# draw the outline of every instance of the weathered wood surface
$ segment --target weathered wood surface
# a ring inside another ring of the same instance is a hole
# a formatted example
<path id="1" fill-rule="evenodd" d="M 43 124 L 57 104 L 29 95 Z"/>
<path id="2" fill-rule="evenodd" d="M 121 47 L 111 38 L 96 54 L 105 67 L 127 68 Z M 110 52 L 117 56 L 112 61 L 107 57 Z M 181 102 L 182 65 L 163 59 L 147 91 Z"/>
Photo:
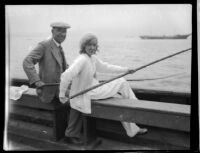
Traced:
<path id="1" fill-rule="evenodd" d="M 29 118 L 31 118 L 37 120 L 37 119 L 46 120 L 50 122 L 54 121 L 53 120 L 53 116 L 52 111 L 38 109 L 34 109 L 29 107 L 17 106 L 14 107 L 13 106 L 11 110 L 10 108 L 10 112 L 8 113 L 20 116 L 25 116 Z"/>
<path id="2" fill-rule="evenodd" d="M 32 146 L 20 143 L 20 142 L 13 141 L 9 141 L 7 145 L 7 148 L 4 150 L 11 151 L 37 151 L 38 149 Z"/>
<path id="3" fill-rule="evenodd" d="M 46 150 L 44 151 L 53 150 L 84 150 L 86 149 L 82 146 L 78 146 L 67 144 L 61 141 L 54 141 L 50 139 L 46 139 L 39 137 L 36 136 L 32 134 L 31 136 L 30 133 L 24 132 L 24 134 L 16 133 L 16 131 L 9 131 L 9 133 L 8 137 L 9 141 L 12 141 L 17 142 L 24 145 L 28 145 L 34 147 L 34 150 Z"/>
<path id="4" fill-rule="evenodd" d="M 186 131 L 190 131 L 190 105 L 163 103 L 151 101 L 139 100 L 134 100 L 115 98 L 111 98 L 104 100 L 97 100 L 92 102 L 92 114 L 88 116 L 91 116 L 101 118 L 117 120 L 122 121 L 127 121 L 139 123 L 148 125 L 180 130 Z M 48 104 L 40 102 L 37 97 L 34 89 L 30 89 L 17 101 L 11 101 L 12 104 L 36 108 L 46 109 L 51 110 L 55 110 L 56 107 L 52 104 Z"/>
<path id="5" fill-rule="evenodd" d="M 12 144 L 13 144 L 11 140 L 10 143 L 10 149 L 8 150 L 15 151 L 24 151 L 22 150 L 31 151 L 48 151 L 64 150 L 68 151 L 75 150 L 73 151 L 80 150 L 91 150 L 79 145 L 80 146 L 75 146 L 68 144 L 64 143 L 61 141 L 56 142 L 38 139 L 32 139 L 25 137 L 24 138 L 20 136 L 14 134 L 9 136 L 10 138 L 11 139 L 15 141 L 14 147 Z M 93 150 L 117 150 L 115 151 L 124 150 L 161 150 L 157 147 L 154 147 L 154 148 L 146 146 L 145 144 L 138 145 L 134 144 L 127 143 L 125 142 L 121 142 L 117 140 L 107 139 L 106 139 L 102 137 L 100 139 L 102 140 L 102 144 L 98 145 L 97 147 L 92 149 Z"/>
<path id="6" fill-rule="evenodd" d="M 113 99 L 114 98 L 108 98 L 110 99 L 102 100 L 94 100 L 96 106 L 97 105 L 116 106 L 123 106 L 125 109 L 125 107 L 130 108 L 145 109 L 157 111 L 163 111 L 173 113 L 182 113 L 188 115 L 190 112 L 190 106 L 179 104 L 160 103 L 159 102 L 143 100 L 137 100 L 121 99 L 117 98 Z M 51 103 L 42 103 L 36 95 L 36 93 L 35 89 L 31 88 L 29 88 L 29 89 L 26 93 L 22 95 L 22 97 L 18 100 L 17 101 L 11 100 L 12 104 L 27 106 L 33 107 L 42 108 L 53 110 L 55 109 L 54 105 Z M 60 105 L 62 105 L 61 102 Z"/>
<path id="7" fill-rule="evenodd" d="M 69 110 L 68 112 L 69 107 L 61 104 L 58 99 L 52 99 L 54 100 L 50 103 L 45 103 L 41 102 L 36 94 L 36 90 L 32 88 L 30 88 L 27 92 L 23 94 L 21 98 L 17 100 L 10 100 L 9 102 L 9 106 L 10 118 L 23 121 L 28 123 L 29 122 L 35 125 L 36 126 L 35 128 L 40 125 L 46 125 L 52 128 L 53 133 L 52 137 L 54 138 L 52 139 L 58 140 L 64 137 L 64 133 L 67 126 L 68 114 Z"/>
<path id="8" fill-rule="evenodd" d="M 132 89 L 134 92 L 137 98 L 143 100 L 149 100 L 161 102 L 177 103 L 180 104 L 186 104 L 190 105 L 191 103 L 191 93 L 189 92 L 171 91 L 166 90 L 162 90 L 156 89 L 158 90 L 153 89 L 149 89 L 137 88 L 133 86 Z M 16 86 L 27 85 L 31 87 L 32 88 L 34 88 L 34 86 L 30 86 L 27 79 L 14 78 L 11 82 L 11 85 Z"/>
<path id="9" fill-rule="evenodd" d="M 113 98 L 107 98 L 109 99 L 99 100 L 93 100 L 93 105 L 103 106 L 107 106 L 120 107 L 134 109 L 150 110 L 160 112 L 171 113 L 176 114 L 180 114 L 188 116 L 190 115 L 190 106 L 186 105 L 179 104 L 163 103 L 152 101 L 143 100 L 131 99 Z"/>
<path id="10" fill-rule="evenodd" d="M 37 137 L 42 139 L 46 139 L 53 140 L 53 129 L 47 126 L 40 125 L 31 123 L 30 122 L 26 122 L 19 120 L 14 120 L 10 119 L 8 122 L 8 132 L 13 132 L 18 134 L 19 135 L 27 135 Z"/>
<path id="11" fill-rule="evenodd" d="M 137 88 L 133 87 L 132 89 L 134 92 L 137 98 L 141 100 L 147 100 L 161 102 L 175 103 L 180 104 L 185 104 L 190 105 L 191 103 L 191 94 L 186 92 L 172 91 L 156 90 L 151 89 L 147 89 Z"/>
<path id="12" fill-rule="evenodd" d="M 17 100 L 10 100 L 10 104 L 13 105 L 24 106 L 34 108 L 38 108 L 46 110 L 55 110 L 55 108 L 53 104 L 49 103 L 42 103 L 39 99 L 39 98 L 34 95 L 23 94 L 21 98 L 20 99 L 16 101 Z"/>
<path id="13" fill-rule="evenodd" d="M 103 131 L 101 127 L 98 123 L 98 119 L 106 119 L 116 121 L 121 121 L 136 122 L 136 123 L 155 128 L 161 128 L 169 132 L 172 130 L 170 136 L 172 136 L 172 139 L 164 132 L 166 142 L 173 142 L 178 145 L 183 146 L 184 142 L 186 145 L 184 146 L 188 147 L 189 134 L 190 130 L 190 105 L 163 103 L 151 101 L 141 100 L 134 100 L 114 98 L 109 99 L 92 101 L 92 114 L 85 114 L 84 129 L 84 137 L 86 145 L 90 143 L 99 135 L 98 130 Z M 48 119 L 53 120 L 53 127 L 51 130 L 54 140 L 60 140 L 64 135 L 64 131 L 67 125 L 67 107 L 62 107 L 62 104 L 57 101 L 50 103 L 42 103 L 36 95 L 35 89 L 30 88 L 20 99 L 16 101 L 10 100 L 11 112 L 15 113 L 19 115 L 24 115 L 19 110 L 26 107 L 25 113 L 23 113 L 29 117 L 44 119 L 46 117 Z M 31 124 L 28 126 L 19 126 L 19 124 L 11 122 L 13 127 L 19 127 L 17 128 L 12 128 L 15 133 L 14 135 L 18 134 L 20 130 L 24 127 L 32 127 L 36 129 L 40 128 L 40 124 L 39 127 L 30 123 L 24 124 Z M 28 131 L 26 136 L 31 135 L 31 136 L 39 134 L 40 136 L 40 132 L 36 134 L 32 131 Z M 40 115 L 36 115 L 38 111 L 52 112 L 49 114 L 41 113 Z M 156 137 L 163 137 L 163 132 L 158 130 L 158 134 L 160 131 L 160 136 Z M 155 137 L 155 135 L 152 135 L 151 131 L 149 131 L 151 137 Z M 27 110 L 32 108 L 33 112 L 29 111 Z M 102 123 L 102 127 L 103 126 L 107 124 Z M 21 132 L 22 137 L 23 136 L 24 132 Z M 52 139 L 52 136 L 46 140 Z M 98 131 L 94 131 L 95 127 Z M 160 138 L 156 140 L 162 141 Z M 148 139 L 149 133 L 146 138 Z M 112 127 L 112 124 L 108 125 Z M 107 129 L 104 129 L 105 133 Z M 175 133 L 180 133 L 180 135 L 178 134 Z M 122 133 L 122 131 L 118 133 Z M 92 119 L 97 118 L 94 120 Z"/>
<path id="14" fill-rule="evenodd" d="M 92 114 L 88 114 L 88 116 L 107 119 L 122 121 L 135 122 L 137 123 L 146 125 L 160 127 L 190 132 L 190 107 L 189 105 L 162 103 L 150 101 L 136 100 L 123 99 L 115 98 L 109 98 L 111 99 L 101 100 L 96 100 L 92 102 Z"/>
<path id="15" fill-rule="evenodd" d="M 133 138 L 129 138 L 126 133 L 125 130 L 122 125 L 119 121 L 100 119 L 95 119 L 96 121 L 96 127 L 98 135 L 101 136 L 117 140 L 120 140 L 124 142 L 141 145 L 149 146 L 153 147 L 157 145 L 158 146 L 160 146 L 156 148 L 161 148 L 165 149 L 177 146 L 189 149 L 190 145 L 190 133 L 181 131 L 168 129 L 164 128 L 161 128 L 150 126 L 138 124 L 139 127 L 144 127 L 148 129 L 148 133 L 144 135 L 137 135 Z"/>

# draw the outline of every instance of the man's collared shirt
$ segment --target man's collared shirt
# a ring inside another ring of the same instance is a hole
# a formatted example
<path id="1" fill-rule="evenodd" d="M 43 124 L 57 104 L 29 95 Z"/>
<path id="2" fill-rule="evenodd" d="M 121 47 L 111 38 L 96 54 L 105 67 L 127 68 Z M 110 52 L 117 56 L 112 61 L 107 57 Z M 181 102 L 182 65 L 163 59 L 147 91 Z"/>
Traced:
<path id="1" fill-rule="evenodd" d="M 57 47 L 61 46 L 61 44 L 57 43 L 53 37 L 53 40 L 55 43 Z"/>

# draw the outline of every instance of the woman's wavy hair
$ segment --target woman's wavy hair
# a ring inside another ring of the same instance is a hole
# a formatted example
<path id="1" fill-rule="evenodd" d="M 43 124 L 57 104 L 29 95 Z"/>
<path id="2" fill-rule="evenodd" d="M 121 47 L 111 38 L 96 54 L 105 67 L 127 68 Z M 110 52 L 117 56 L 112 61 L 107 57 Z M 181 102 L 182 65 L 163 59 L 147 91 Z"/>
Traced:
<path id="1" fill-rule="evenodd" d="M 86 53 L 85 49 L 86 45 L 90 43 L 92 41 L 90 40 L 96 39 L 97 41 L 96 47 L 96 51 L 100 51 L 98 49 L 98 40 L 96 36 L 90 33 L 85 35 L 84 35 L 80 42 L 80 49 L 79 53 L 81 54 Z"/>

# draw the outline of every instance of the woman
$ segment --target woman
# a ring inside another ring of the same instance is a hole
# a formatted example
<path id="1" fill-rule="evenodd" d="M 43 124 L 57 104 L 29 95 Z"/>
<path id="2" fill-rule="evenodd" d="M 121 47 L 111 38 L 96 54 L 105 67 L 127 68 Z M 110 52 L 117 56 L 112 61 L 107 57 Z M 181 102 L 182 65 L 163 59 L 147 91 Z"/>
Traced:
<path id="1" fill-rule="evenodd" d="M 95 85 L 99 84 L 99 82 L 96 78 L 96 72 L 105 73 L 124 73 L 131 70 L 125 67 L 118 66 L 109 64 L 102 61 L 98 58 L 95 55 L 98 50 L 98 42 L 97 37 L 92 34 L 86 34 L 82 39 L 80 43 L 80 54 L 70 67 L 61 75 L 60 92 L 59 97 L 61 102 L 64 103 L 68 100 L 64 93 L 69 93 L 69 85 L 72 80 L 71 90 L 70 91 L 70 95 L 73 95 L 77 93 Z M 124 78 L 120 78 L 103 85 L 82 95 L 81 95 L 70 100 L 70 106 L 74 109 L 79 111 L 83 113 L 91 113 L 91 99 L 103 99 L 115 96 L 119 92 L 123 98 L 136 99 L 136 98 L 128 83 Z M 126 131 L 126 132 L 129 137 L 133 137 L 137 134 L 143 134 L 147 132 L 147 129 L 143 128 L 139 128 L 135 123 L 121 122 Z M 73 120 L 71 116 L 71 120 Z"/>

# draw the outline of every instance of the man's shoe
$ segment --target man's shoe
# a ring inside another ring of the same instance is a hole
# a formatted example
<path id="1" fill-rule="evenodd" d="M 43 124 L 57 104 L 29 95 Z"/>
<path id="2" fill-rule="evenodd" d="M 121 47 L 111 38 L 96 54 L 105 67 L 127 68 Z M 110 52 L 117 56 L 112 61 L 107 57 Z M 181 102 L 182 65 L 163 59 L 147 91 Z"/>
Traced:
<path id="1" fill-rule="evenodd" d="M 83 142 L 80 138 L 72 137 L 65 137 L 64 140 L 64 142 L 77 145 L 82 145 L 83 143 Z"/>
<path id="2" fill-rule="evenodd" d="M 140 129 L 137 134 L 140 135 L 145 134 L 149 131 L 145 128 L 140 128 Z"/>

